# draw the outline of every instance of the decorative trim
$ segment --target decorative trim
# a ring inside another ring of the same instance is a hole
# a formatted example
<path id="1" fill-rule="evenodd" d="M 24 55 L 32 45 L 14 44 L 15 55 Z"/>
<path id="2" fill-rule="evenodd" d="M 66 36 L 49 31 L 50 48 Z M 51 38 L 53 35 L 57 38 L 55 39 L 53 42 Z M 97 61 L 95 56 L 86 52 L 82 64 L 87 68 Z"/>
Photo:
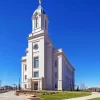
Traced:
<path id="1" fill-rule="evenodd" d="M 22 59 L 21 62 L 26 62 L 27 60 L 26 59 Z"/>
<path id="2" fill-rule="evenodd" d="M 42 30 L 42 27 L 36 27 L 38 28 L 34 28 L 33 31 L 34 31 L 41 28 Z"/>
<path id="3" fill-rule="evenodd" d="M 64 53 L 65 52 L 57 52 L 53 54 L 53 56 L 57 55 L 55 56 L 63 55 L 68 63 L 74 70 L 75 72 L 75 69 L 70 63 L 66 57 Z"/>
<path id="4" fill-rule="evenodd" d="M 41 41 L 39 39 L 37 40 L 32 41 L 33 44 Z"/>
<path id="5" fill-rule="evenodd" d="M 38 77 L 40 78 L 33 78 L 32 76 L 32 81 L 42 80 L 42 78 Z"/>
<path id="6" fill-rule="evenodd" d="M 40 34 L 42 33 L 35 35 L 33 37 L 33 35 L 30 37 L 28 37 L 28 41 L 29 40 L 36 38 L 43 36 L 44 36 L 44 33 Z"/>
<path id="7" fill-rule="evenodd" d="M 48 48 L 53 47 L 53 46 L 54 45 L 51 44 L 47 45 Z"/>
<path id="8" fill-rule="evenodd" d="M 25 82 L 20 82 L 23 83 L 27 83 L 27 81 Z"/>

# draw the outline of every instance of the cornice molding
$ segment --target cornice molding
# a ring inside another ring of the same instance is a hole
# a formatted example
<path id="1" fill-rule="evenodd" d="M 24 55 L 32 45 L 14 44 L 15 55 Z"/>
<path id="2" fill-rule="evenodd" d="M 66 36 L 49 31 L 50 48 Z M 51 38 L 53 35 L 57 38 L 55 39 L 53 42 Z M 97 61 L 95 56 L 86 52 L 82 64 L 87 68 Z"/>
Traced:
<path id="1" fill-rule="evenodd" d="M 27 60 L 26 59 L 22 59 L 21 62 L 26 62 Z"/>
<path id="2" fill-rule="evenodd" d="M 43 36 L 44 36 L 44 33 L 42 33 L 35 35 L 33 37 L 33 35 L 30 37 L 28 37 L 28 41 L 29 40 L 36 38 Z"/>
<path id="3" fill-rule="evenodd" d="M 54 45 L 51 44 L 47 45 L 47 48 L 52 48 L 53 46 Z"/>
<path id="4" fill-rule="evenodd" d="M 68 60 L 65 54 L 63 53 L 65 52 L 56 52 L 52 54 L 54 55 L 52 56 L 59 56 L 60 55 L 64 56 L 69 65 L 73 68 L 71 69 L 74 69 L 75 72 L 75 69 Z"/>

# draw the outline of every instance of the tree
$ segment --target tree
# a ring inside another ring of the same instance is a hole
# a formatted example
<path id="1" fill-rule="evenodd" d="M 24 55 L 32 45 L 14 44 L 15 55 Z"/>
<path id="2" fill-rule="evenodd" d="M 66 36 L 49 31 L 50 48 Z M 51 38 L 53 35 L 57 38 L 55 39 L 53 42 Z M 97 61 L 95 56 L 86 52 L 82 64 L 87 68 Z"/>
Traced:
<path id="1" fill-rule="evenodd" d="M 77 86 L 77 91 L 79 91 L 79 86 Z"/>
<path id="2" fill-rule="evenodd" d="M 20 91 L 21 89 L 20 84 L 19 83 L 18 88 Z"/>
<path id="3" fill-rule="evenodd" d="M 16 86 L 16 91 L 17 89 L 17 84 Z"/>
<path id="4" fill-rule="evenodd" d="M 80 86 L 80 90 L 84 91 L 86 88 L 84 83 L 83 82 Z"/>
<path id="5" fill-rule="evenodd" d="M 71 83 L 69 86 L 70 91 L 73 91 L 73 85 Z"/>

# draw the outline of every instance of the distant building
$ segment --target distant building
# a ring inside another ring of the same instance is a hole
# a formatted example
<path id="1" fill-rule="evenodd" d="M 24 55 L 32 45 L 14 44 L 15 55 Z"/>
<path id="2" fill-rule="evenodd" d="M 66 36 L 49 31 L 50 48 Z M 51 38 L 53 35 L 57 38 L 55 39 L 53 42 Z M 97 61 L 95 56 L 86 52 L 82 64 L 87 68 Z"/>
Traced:
<path id="1" fill-rule="evenodd" d="M 14 88 L 11 86 L 2 86 L 1 89 L 12 90 Z"/>
<path id="2" fill-rule="evenodd" d="M 41 1 L 39 7 L 35 10 L 32 16 L 32 32 L 33 33 L 29 34 L 28 41 L 28 47 L 26 50 L 26 56 L 22 57 L 21 61 L 22 63 L 22 89 L 42 90 L 69 90 L 70 88 L 74 88 L 74 74 L 75 70 L 74 68 L 68 60 L 65 54 L 62 49 L 55 49 L 55 48 L 52 43 L 48 35 L 48 17 L 46 13 L 42 7 L 41 6 Z M 61 41 L 60 39 L 59 43 Z"/>
<path id="3" fill-rule="evenodd" d="M 100 92 L 100 88 L 98 87 L 92 87 L 87 89 L 89 90 L 87 91 L 96 92 Z"/>

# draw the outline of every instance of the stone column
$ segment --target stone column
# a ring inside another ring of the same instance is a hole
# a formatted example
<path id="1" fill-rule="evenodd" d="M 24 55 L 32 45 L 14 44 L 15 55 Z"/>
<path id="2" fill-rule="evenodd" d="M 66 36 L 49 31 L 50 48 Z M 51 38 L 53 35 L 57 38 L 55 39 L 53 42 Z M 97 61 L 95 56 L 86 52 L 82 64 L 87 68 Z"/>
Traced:
<path id="1" fill-rule="evenodd" d="M 62 59 L 62 55 L 58 56 L 58 90 L 62 90 L 62 68 L 63 64 Z"/>
<path id="2" fill-rule="evenodd" d="M 41 78 L 39 81 L 39 87 L 41 91 L 43 88 L 43 83 Z"/>
<path id="3" fill-rule="evenodd" d="M 28 89 L 31 90 L 32 88 L 32 80 L 30 79 L 28 79 Z"/>
<path id="4" fill-rule="evenodd" d="M 40 90 L 40 79 L 38 82 L 38 90 Z"/>

